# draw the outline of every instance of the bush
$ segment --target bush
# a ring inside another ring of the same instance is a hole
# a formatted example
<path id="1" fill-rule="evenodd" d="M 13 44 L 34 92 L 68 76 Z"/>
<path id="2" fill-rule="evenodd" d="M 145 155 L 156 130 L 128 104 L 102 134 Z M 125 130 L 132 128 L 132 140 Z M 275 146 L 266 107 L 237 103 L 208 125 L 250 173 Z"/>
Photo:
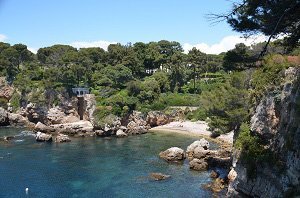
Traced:
<path id="1" fill-rule="evenodd" d="M 207 111 L 206 113 L 205 109 L 201 108 L 198 108 L 197 110 L 190 112 L 186 115 L 186 118 L 190 120 L 196 120 L 194 121 L 200 120 L 205 121 L 207 117 Z"/>
<path id="2" fill-rule="evenodd" d="M 266 91 L 268 91 L 270 87 L 280 85 L 283 80 L 284 75 L 283 71 L 290 66 L 284 57 L 280 55 L 274 55 L 272 56 L 268 56 L 264 59 L 263 63 L 263 67 L 258 69 L 254 72 L 252 81 L 252 85 L 254 89 L 253 97 L 258 100 L 264 95 Z"/>
<path id="3" fill-rule="evenodd" d="M 7 104 L 8 102 L 6 98 L 0 98 L 0 107 L 5 108 L 3 109 L 7 109 Z"/>
<path id="4" fill-rule="evenodd" d="M 246 164 L 248 178 L 254 178 L 256 175 L 256 168 L 258 163 L 267 163 L 270 165 L 276 165 L 276 161 L 273 152 L 268 149 L 264 149 L 261 139 L 257 136 L 251 133 L 249 124 L 246 123 L 242 123 L 238 135 L 234 144 L 235 148 L 241 150 L 241 157 L 242 161 Z"/>
<path id="5" fill-rule="evenodd" d="M 109 107 L 102 106 L 98 106 L 93 113 L 94 121 L 96 126 L 100 128 L 104 128 L 106 121 L 106 117 L 111 114 L 111 108 Z"/>
<path id="6" fill-rule="evenodd" d="M 232 130 L 236 131 L 240 128 L 241 123 L 249 119 L 249 95 L 246 84 L 247 77 L 245 73 L 240 72 L 238 73 L 233 73 L 225 84 L 224 82 L 214 89 L 210 91 L 206 91 L 202 93 L 201 102 L 202 107 L 204 108 L 210 118 L 209 127 L 210 125 L 210 130 L 220 133 L 226 133 L 232 131 Z"/>
<path id="7" fill-rule="evenodd" d="M 13 111 L 15 111 L 19 109 L 20 108 L 20 104 L 21 96 L 18 92 L 15 91 L 13 94 L 11 99 L 10 100 L 11 106 L 13 107 Z"/>

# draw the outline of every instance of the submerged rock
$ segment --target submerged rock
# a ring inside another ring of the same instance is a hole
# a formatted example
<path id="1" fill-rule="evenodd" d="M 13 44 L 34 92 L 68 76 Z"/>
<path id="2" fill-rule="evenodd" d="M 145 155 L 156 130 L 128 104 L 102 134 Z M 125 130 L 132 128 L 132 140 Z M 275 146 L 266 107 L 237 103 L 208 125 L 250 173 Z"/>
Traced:
<path id="1" fill-rule="evenodd" d="M 177 161 L 181 161 L 185 159 L 185 153 L 183 149 L 176 147 L 172 147 L 170 148 L 165 151 L 159 153 L 159 156 L 167 161 L 172 161 L 176 162 Z"/>
<path id="2" fill-rule="evenodd" d="M 170 175 L 166 175 L 161 173 L 150 173 L 150 179 L 157 181 L 163 180 L 167 179 L 171 177 Z"/>
<path id="3" fill-rule="evenodd" d="M 4 140 L 3 141 L 7 142 L 15 138 L 14 136 L 2 136 L 4 137 L 0 138 L 0 140 Z"/>
<path id="4" fill-rule="evenodd" d="M 191 169 L 199 171 L 207 170 L 208 168 L 208 164 L 204 159 L 200 159 L 194 158 L 193 160 L 189 162 L 190 169 Z"/>
<path id="5" fill-rule="evenodd" d="M 216 171 L 212 170 L 212 171 L 210 175 L 211 178 L 218 178 L 220 174 Z"/>
<path id="6" fill-rule="evenodd" d="M 224 179 L 220 178 L 216 178 L 216 179 L 211 182 L 211 183 L 204 185 L 204 188 L 206 188 L 210 190 L 215 193 L 218 193 L 222 191 L 226 186 L 226 181 L 225 183 Z"/>
<path id="7" fill-rule="evenodd" d="M 47 142 L 51 142 L 52 140 L 52 136 L 53 135 L 40 132 L 37 132 L 36 137 L 36 141 L 42 142 L 46 141 Z"/>

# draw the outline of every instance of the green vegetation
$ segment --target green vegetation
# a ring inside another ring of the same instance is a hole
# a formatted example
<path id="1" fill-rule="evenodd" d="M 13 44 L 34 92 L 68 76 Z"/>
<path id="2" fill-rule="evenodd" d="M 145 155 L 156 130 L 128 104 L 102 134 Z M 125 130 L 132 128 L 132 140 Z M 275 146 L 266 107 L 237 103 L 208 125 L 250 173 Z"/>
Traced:
<path id="1" fill-rule="evenodd" d="M 257 172 L 256 167 L 257 169 L 257 164 L 262 163 L 267 163 L 275 165 L 277 165 L 278 161 L 279 160 L 275 160 L 275 157 L 273 153 L 269 149 L 265 149 L 261 140 L 257 135 L 251 133 L 250 129 L 249 124 L 245 123 L 242 123 L 237 137 L 234 145 L 236 149 L 242 150 L 241 151 L 241 157 L 247 169 L 247 174 L 249 178 L 255 178 Z"/>

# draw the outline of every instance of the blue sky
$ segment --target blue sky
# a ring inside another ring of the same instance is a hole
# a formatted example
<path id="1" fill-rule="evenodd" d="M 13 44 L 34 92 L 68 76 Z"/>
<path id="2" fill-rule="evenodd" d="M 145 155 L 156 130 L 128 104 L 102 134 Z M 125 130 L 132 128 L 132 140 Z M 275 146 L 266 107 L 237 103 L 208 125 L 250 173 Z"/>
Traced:
<path id="1" fill-rule="evenodd" d="M 232 47 L 232 43 L 237 42 L 238 38 L 240 34 L 232 31 L 228 24 L 224 22 L 214 25 L 207 19 L 206 15 L 210 13 L 222 13 L 230 10 L 231 4 L 228 0 L 109 0 L 0 0 L 0 40 L 13 44 L 18 43 L 24 43 L 33 51 L 41 47 L 50 46 L 54 44 L 67 44 L 79 47 L 99 46 L 105 48 L 109 43 L 118 42 L 122 43 L 142 41 L 142 42 L 157 41 L 164 39 L 178 41 L 187 49 L 195 46 L 203 51 L 207 51 L 211 50 L 211 53 L 218 53 Z M 215 44 L 216 49 L 211 49 Z M 227 46 L 216 46 L 216 45 L 229 45 Z"/>

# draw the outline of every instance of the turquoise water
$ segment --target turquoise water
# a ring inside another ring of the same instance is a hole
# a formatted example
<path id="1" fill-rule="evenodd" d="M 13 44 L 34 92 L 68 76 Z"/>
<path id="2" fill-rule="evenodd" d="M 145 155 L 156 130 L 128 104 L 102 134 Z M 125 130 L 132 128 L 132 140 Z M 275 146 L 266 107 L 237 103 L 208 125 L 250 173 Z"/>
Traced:
<path id="1" fill-rule="evenodd" d="M 53 143 L 36 143 L 34 137 L 26 133 L 21 133 L 22 129 L 0 128 L 0 136 L 11 134 L 18 134 L 18 137 L 9 143 L 0 142 L 0 197 L 90 197 L 182 197 L 186 198 L 191 197 L 210 197 L 211 193 L 200 186 L 210 181 L 209 175 L 209 171 L 199 172 L 189 170 L 187 162 L 182 165 L 168 163 L 162 160 L 158 156 L 159 152 L 173 146 L 177 146 L 184 149 L 198 138 L 187 137 L 180 135 L 173 134 L 149 133 L 148 134 L 119 139 L 115 138 L 108 139 L 100 138 L 82 138 L 72 139 L 72 142 L 59 144 Z M 147 176 L 152 172 L 159 172 L 171 175 L 170 179 L 162 181 L 152 181 Z M 29 188 L 28 194 L 25 193 L 25 188 Z"/>

